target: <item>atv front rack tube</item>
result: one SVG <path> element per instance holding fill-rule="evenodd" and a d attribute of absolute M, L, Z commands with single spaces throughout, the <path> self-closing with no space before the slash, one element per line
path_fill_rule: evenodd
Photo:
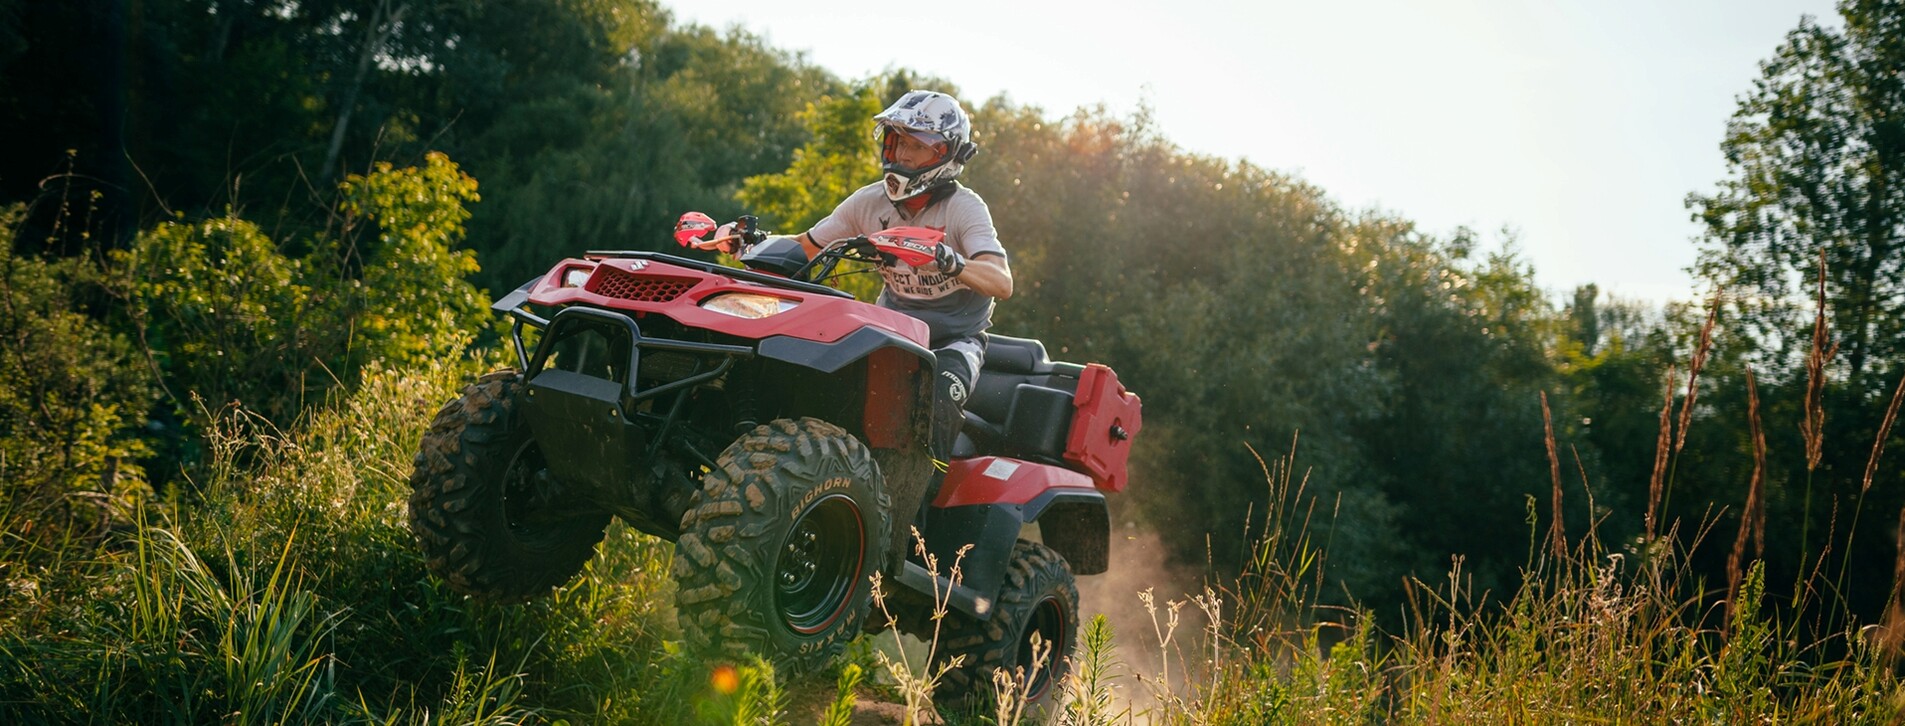
<path fill-rule="evenodd" d="M 730 371 L 739 359 L 751 358 L 757 353 L 749 346 L 675 340 L 643 336 L 634 319 L 619 312 L 586 307 L 569 307 L 558 311 L 551 319 L 543 319 L 519 308 L 508 311 L 516 318 L 513 327 L 517 336 L 525 323 L 546 331 L 533 358 L 522 368 L 532 380 L 546 365 L 560 333 L 549 334 L 562 328 L 566 321 L 582 318 L 624 329 L 630 344 L 626 372 L 621 383 L 621 402 L 617 408 L 631 424 L 637 419 L 648 420 L 652 425 L 645 459 L 653 461 L 664 445 L 675 439 L 671 435 L 681 420 L 685 402 L 694 387 L 719 379 Z M 645 388 L 640 386 L 641 355 L 644 350 L 688 353 L 695 359 L 694 370 L 687 375 Z M 638 403 L 675 393 L 663 414 L 638 411 Z M 689 451 L 705 463 L 709 463 L 705 455 L 690 446 Z M 709 357 L 717 357 L 711 368 L 703 369 Z M 522 345 L 518 336 L 519 352 Z"/>
<path fill-rule="evenodd" d="M 538 330 L 546 330 L 551 322 L 531 312 L 524 307 L 528 300 L 530 292 L 541 279 L 540 278 L 530 280 L 492 304 L 492 311 L 507 314 L 512 318 L 511 336 L 517 360 L 518 369 L 527 372 L 530 362 L 522 332 L 523 325 L 526 323 Z"/>
<path fill-rule="evenodd" d="M 627 327 L 631 341 L 630 373 L 639 370 L 640 352 L 642 348 L 701 354 L 717 354 L 725 357 L 715 370 L 699 373 L 646 390 L 638 390 L 636 381 L 630 380 L 627 385 L 627 393 L 633 401 L 639 401 L 677 389 L 702 383 L 720 377 L 732 366 L 735 357 L 748 358 L 756 354 L 752 347 L 645 337 L 632 319 L 621 313 L 584 307 L 569 307 L 557 312 L 555 320 L 571 315 L 589 317 Z M 494 303 L 490 309 L 511 316 L 511 337 L 520 371 L 531 372 L 532 363 L 539 368 L 548 352 L 539 350 L 532 362 L 522 331 L 525 324 L 540 331 L 547 331 L 555 321 L 540 316 L 525 308 L 530 291 L 540 280 L 531 280 Z M 828 292 L 839 292 L 824 287 Z"/>
<path fill-rule="evenodd" d="M 670 392 L 711 381 L 725 374 L 738 358 L 752 358 L 756 352 L 749 346 L 697 342 L 644 337 L 638 325 L 628 316 L 617 312 L 585 307 L 569 307 L 561 310 L 542 327 L 552 327 L 569 318 L 588 318 L 624 327 L 630 337 L 629 366 L 623 393 L 631 404 Z M 639 377 L 641 354 L 644 349 L 722 356 L 721 360 L 712 370 L 702 371 L 646 389 L 640 388 Z M 532 375 L 541 369 L 550 353 L 550 345 L 546 342 L 539 347 L 535 358 L 526 369 Z M 518 324 L 526 318 L 541 319 L 521 310 Z"/>

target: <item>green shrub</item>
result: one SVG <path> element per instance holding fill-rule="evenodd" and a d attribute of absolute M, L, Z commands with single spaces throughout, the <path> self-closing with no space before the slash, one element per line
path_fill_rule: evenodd
<path fill-rule="evenodd" d="M 370 175 L 352 175 L 340 184 L 341 234 L 288 243 L 271 239 L 258 224 L 232 215 L 197 222 L 167 221 L 139 235 L 129 250 L 114 254 L 114 268 L 128 305 L 128 322 L 153 353 L 178 416 L 203 429 L 225 406 L 236 404 L 282 427 L 333 388 L 354 384 L 363 368 L 373 362 L 400 367 L 437 359 L 462 348 L 491 323 L 484 297 L 467 279 L 479 269 L 472 252 L 455 249 L 469 214 L 463 203 L 477 200 L 476 183 L 441 153 L 431 153 L 423 166 L 398 169 L 381 162 Z"/>
<path fill-rule="evenodd" d="M 7 563 L 28 556 L 42 563 L 72 537 L 94 537 L 118 518 L 143 489 L 142 473 L 135 462 L 145 449 L 132 434 L 149 402 L 150 378 L 128 337 L 106 327 L 89 310 L 95 303 L 97 270 L 85 259 L 43 258 L 32 241 L 17 238 L 24 211 L 18 205 L 0 209 L 0 531 L 9 535 L 0 539 L 0 623 L 6 619 L 9 580 L 32 581 L 32 572 L 10 571 Z"/>

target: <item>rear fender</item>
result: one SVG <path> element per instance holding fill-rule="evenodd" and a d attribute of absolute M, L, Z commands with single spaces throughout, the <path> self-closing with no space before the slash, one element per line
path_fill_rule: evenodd
<path fill-rule="evenodd" d="M 941 578 L 940 591 L 953 593 L 948 603 L 975 618 L 989 619 L 1015 544 L 1026 523 L 1039 522 L 1045 543 L 1064 556 L 1078 574 L 1098 574 L 1108 569 L 1109 518 L 1104 496 L 1089 477 L 1059 467 L 998 457 L 983 457 L 953 462 L 933 504 L 924 514 L 927 552 L 936 559 L 943 576 L 957 560 L 963 576 L 956 585 Z M 933 583 L 918 563 L 908 562 L 900 582 L 931 595 Z"/>

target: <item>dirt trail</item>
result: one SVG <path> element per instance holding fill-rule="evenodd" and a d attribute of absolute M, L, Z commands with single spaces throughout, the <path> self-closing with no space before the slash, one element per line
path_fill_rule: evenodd
<path fill-rule="evenodd" d="M 817 723 L 834 698 L 835 692 L 831 684 L 817 683 L 805 688 L 791 688 L 788 693 L 787 722 L 791 724 L 806 724 Z M 896 726 L 905 723 L 903 704 L 880 701 L 874 693 L 861 689 L 857 695 L 851 726 Z M 923 724 L 936 724 L 941 722 L 936 718 L 929 716 Z"/>

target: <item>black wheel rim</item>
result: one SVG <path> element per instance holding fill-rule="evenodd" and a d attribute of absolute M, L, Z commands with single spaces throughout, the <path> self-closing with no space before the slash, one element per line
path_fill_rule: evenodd
<path fill-rule="evenodd" d="M 564 530 L 556 525 L 566 518 L 553 501 L 555 484 L 544 463 L 540 449 L 531 442 L 523 445 L 512 458 L 503 475 L 502 511 L 509 534 L 521 545 L 531 549 L 546 549 L 558 543 Z"/>
<path fill-rule="evenodd" d="M 1044 696 L 1054 681 L 1055 672 L 1060 661 L 1069 651 L 1069 644 L 1066 640 L 1068 614 L 1057 596 L 1048 596 L 1040 601 L 1032 610 L 1020 639 L 1017 662 L 1026 669 L 1026 674 L 1032 677 L 1029 692 L 1029 700 L 1038 700 Z M 1039 662 L 1036 675 L 1031 672 L 1034 661 L 1033 637 L 1036 633 L 1043 646 L 1050 648 L 1043 661 Z"/>
<path fill-rule="evenodd" d="M 865 555 L 865 534 L 860 510 L 851 498 L 843 494 L 834 494 L 818 500 L 802 511 L 783 542 L 774 577 L 778 612 L 788 627 L 801 634 L 819 633 L 831 626 L 846 609 Z"/>

